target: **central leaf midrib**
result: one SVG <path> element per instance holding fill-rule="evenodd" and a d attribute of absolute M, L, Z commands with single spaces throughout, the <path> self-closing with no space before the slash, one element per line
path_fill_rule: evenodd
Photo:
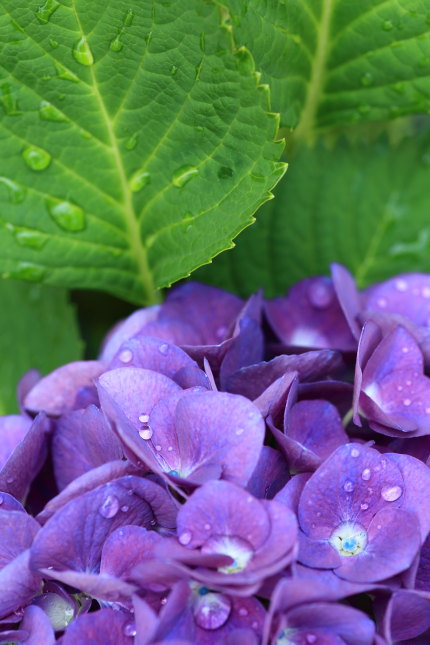
<path fill-rule="evenodd" d="M 103 97 L 100 92 L 93 64 L 89 68 L 93 92 L 99 106 L 99 109 L 107 131 L 110 147 L 117 172 L 123 197 L 122 206 L 122 211 L 127 229 L 129 245 L 136 262 L 138 270 L 138 276 L 142 285 L 144 296 L 144 304 L 154 304 L 157 300 L 152 276 L 149 268 L 147 254 L 143 246 L 140 242 L 140 232 L 132 195 L 115 132 L 113 123 L 106 108 Z M 75 6 L 73 5 L 74 12 L 81 36 L 86 38 Z"/>
<path fill-rule="evenodd" d="M 335 0 L 323 0 L 321 16 L 320 28 L 317 33 L 317 41 L 315 50 L 314 61 L 312 67 L 307 94 L 298 125 L 294 132 L 293 136 L 294 140 L 303 140 L 308 141 L 312 135 L 312 132 L 318 107 L 319 99 L 324 85 L 326 69 L 326 64 L 330 47 L 330 42 L 329 40 L 332 14 L 334 9 Z"/>

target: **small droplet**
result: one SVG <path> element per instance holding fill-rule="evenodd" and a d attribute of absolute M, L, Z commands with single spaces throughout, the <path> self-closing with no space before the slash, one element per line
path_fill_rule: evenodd
<path fill-rule="evenodd" d="M 130 180 L 130 188 L 132 192 L 138 192 L 151 182 L 151 178 L 150 173 L 143 171 L 139 170 L 134 173 Z"/>
<path fill-rule="evenodd" d="M 7 187 L 10 202 L 14 204 L 18 204 L 23 202 L 25 198 L 26 194 L 26 189 L 10 179 L 6 177 L 0 177 L 0 186 L 3 185 Z"/>
<path fill-rule="evenodd" d="M 58 122 L 64 122 L 68 121 L 67 117 L 63 113 L 50 103 L 46 101 L 42 101 L 39 108 L 39 117 L 43 120 Z"/>
<path fill-rule="evenodd" d="M 178 67 L 175 65 L 171 65 L 169 72 L 171 76 L 177 75 L 176 74 L 178 70 Z"/>
<path fill-rule="evenodd" d="M 208 523 L 207 522 L 204 526 L 204 529 L 208 531 L 211 529 L 211 525 Z"/>
<path fill-rule="evenodd" d="M 399 486 L 386 486 L 381 489 L 381 496 L 384 500 L 389 502 L 396 501 L 402 495 L 403 491 L 401 487 Z"/>
<path fill-rule="evenodd" d="M 70 70 L 57 61 L 55 65 L 58 78 L 77 83 L 79 82 L 79 78 Z"/>
<path fill-rule="evenodd" d="M 23 151 L 22 156 L 25 162 L 32 170 L 39 171 L 46 169 L 49 165 L 52 159 L 50 154 L 44 150 L 35 146 L 32 146 L 27 148 Z"/>
<path fill-rule="evenodd" d="M 134 623 L 128 623 L 124 628 L 124 635 L 127 636 L 132 637 L 136 636 L 137 632 L 136 627 Z"/>
<path fill-rule="evenodd" d="M 125 349 L 121 351 L 119 355 L 119 360 L 124 363 L 129 363 L 133 359 L 133 355 L 130 349 Z"/>
<path fill-rule="evenodd" d="M 117 513 L 119 509 L 119 502 L 116 496 L 112 495 L 108 495 L 102 505 L 100 506 L 99 511 L 100 514 L 107 519 L 113 518 Z"/>
<path fill-rule="evenodd" d="M 194 167 L 189 165 L 185 165 L 175 171 L 172 176 L 172 182 L 174 186 L 180 188 L 182 187 L 198 174 L 198 169 Z"/>
<path fill-rule="evenodd" d="M 55 49 L 59 47 L 59 45 L 58 41 L 54 40 L 55 39 L 51 39 L 50 38 L 49 43 L 51 47 L 51 48 Z"/>
<path fill-rule="evenodd" d="M 239 608 L 238 613 L 239 615 L 243 617 L 247 616 L 249 612 L 248 611 L 245 607 L 241 607 L 243 608 Z"/>
<path fill-rule="evenodd" d="M 138 140 L 138 133 L 133 133 L 130 137 L 126 139 L 124 143 L 124 147 L 128 150 L 132 150 L 136 147 Z"/>
<path fill-rule="evenodd" d="M 153 432 L 152 430 L 149 426 L 144 428 L 139 431 L 139 435 L 142 439 L 146 440 L 150 440 L 152 438 L 153 434 Z"/>
<path fill-rule="evenodd" d="M 86 217 L 82 208 L 68 201 L 64 201 L 49 199 L 46 203 L 49 214 L 59 227 L 69 232 L 78 232 L 84 230 L 86 225 Z"/>
<path fill-rule="evenodd" d="M 236 429 L 235 433 L 238 437 L 239 436 L 244 433 L 244 428 L 238 428 L 239 429 Z"/>
<path fill-rule="evenodd" d="M 9 83 L 3 83 L 0 87 L 0 102 L 5 112 L 9 116 L 17 116 L 21 114 L 20 110 L 18 108 L 18 104 L 16 99 L 12 93 L 11 87 Z"/>
<path fill-rule="evenodd" d="M 76 43 L 73 49 L 73 56 L 78 63 L 85 66 L 91 66 L 94 62 L 94 58 L 89 44 L 85 36 L 82 36 L 80 40 Z"/>
<path fill-rule="evenodd" d="M 385 31 L 390 31 L 393 29 L 393 25 L 391 21 L 389 20 L 385 20 L 382 24 L 382 29 Z"/>
<path fill-rule="evenodd" d="M 410 406 L 412 402 L 411 399 L 407 398 L 403 400 L 404 407 L 405 406 L 407 407 Z"/>
<path fill-rule="evenodd" d="M 360 506 L 361 510 L 367 510 L 368 508 L 368 504 L 366 503 L 362 503 Z"/>
<path fill-rule="evenodd" d="M 155 449 L 157 452 L 161 452 L 162 448 L 161 445 L 157 444 L 155 447 Z"/>
<path fill-rule="evenodd" d="M 233 169 L 230 167 L 225 166 L 221 166 L 218 171 L 217 175 L 220 179 L 224 179 L 232 177 L 234 173 Z"/>
<path fill-rule="evenodd" d="M 310 284 L 308 291 L 309 300 L 312 305 L 318 309 L 324 309 L 328 307 L 333 300 L 334 294 L 333 290 L 329 284 L 324 280 L 318 280 Z"/>
<path fill-rule="evenodd" d="M 160 353 L 165 356 L 168 353 L 169 349 L 169 345 L 165 343 L 161 345 L 160 344 L 159 349 L 158 347 Z"/>
<path fill-rule="evenodd" d="M 363 74 L 360 80 L 360 81 L 363 86 L 368 86 L 372 84 L 374 79 L 373 80 L 373 75 L 369 72 L 367 72 Z"/>
<path fill-rule="evenodd" d="M 403 347 L 402 350 L 403 353 L 407 353 L 409 352 L 409 348 L 407 347 Z"/>
<path fill-rule="evenodd" d="M 132 10 L 133 9 L 128 9 L 128 10 L 125 15 L 124 20 L 124 25 L 127 27 L 131 26 L 132 22 L 133 22 L 134 14 Z"/>
<path fill-rule="evenodd" d="M 20 246 L 30 248 L 36 250 L 40 250 L 44 247 L 48 240 L 48 237 L 34 230 L 21 228 L 16 228 L 12 227 L 14 237 L 16 241 Z"/>
<path fill-rule="evenodd" d="M 111 51 L 118 52 L 122 50 L 123 46 L 123 42 L 121 41 L 121 37 L 124 33 L 124 29 L 120 29 L 122 30 L 119 30 L 117 36 L 113 39 L 110 41 L 109 48 Z"/>
<path fill-rule="evenodd" d="M 47 0 L 42 6 L 39 6 L 35 13 L 37 19 L 40 23 L 44 24 L 48 23 L 48 22 L 52 15 L 61 4 L 55 0 Z"/>
<path fill-rule="evenodd" d="M 365 468 L 362 472 L 361 476 L 364 481 L 368 481 L 369 480 L 371 476 L 371 472 L 369 468 Z"/>
<path fill-rule="evenodd" d="M 187 531 L 183 533 L 178 538 L 180 543 L 185 546 L 189 544 L 191 542 L 192 536 L 190 532 Z"/>
<path fill-rule="evenodd" d="M 349 493 L 353 491 L 354 489 L 354 485 L 351 481 L 347 481 L 346 483 L 345 481 L 344 487 L 343 487 L 345 491 Z"/>
<path fill-rule="evenodd" d="M 310 644 L 311 645 L 315 643 L 317 639 L 317 636 L 313 634 L 310 633 L 306 635 L 306 642 Z"/>
<path fill-rule="evenodd" d="M 27 262 L 18 262 L 15 268 L 8 272 L 7 277 L 19 279 L 32 282 L 41 282 L 45 276 L 47 272 L 47 268 L 33 263 Z"/>
<path fill-rule="evenodd" d="M 357 448 L 353 448 L 350 453 L 351 457 L 355 458 L 359 456 L 360 452 Z"/>
<path fill-rule="evenodd" d="M 147 424 L 149 421 L 149 415 L 147 414 L 143 414 L 138 417 L 138 418 L 141 423 Z"/>
<path fill-rule="evenodd" d="M 378 306 L 382 308 L 386 307 L 387 305 L 387 300 L 384 298 L 378 298 L 377 301 Z"/>
<path fill-rule="evenodd" d="M 121 506 L 121 511 L 123 512 L 127 512 L 129 510 L 129 506 L 125 505 Z"/>
<path fill-rule="evenodd" d="M 173 451 L 173 447 L 171 446 L 169 446 L 167 450 L 169 451 L 167 452 L 172 452 Z"/>

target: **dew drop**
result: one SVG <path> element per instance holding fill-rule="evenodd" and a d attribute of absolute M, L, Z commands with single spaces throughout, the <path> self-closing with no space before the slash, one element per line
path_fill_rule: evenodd
<path fill-rule="evenodd" d="M 147 414 L 143 414 L 138 417 L 138 418 L 140 422 L 145 424 L 149 422 L 149 415 Z"/>
<path fill-rule="evenodd" d="M 39 171 L 46 169 L 49 165 L 52 159 L 50 154 L 44 150 L 35 146 L 30 146 L 23 151 L 22 156 L 25 162 L 32 170 Z"/>
<path fill-rule="evenodd" d="M 241 607 L 240 609 L 239 607 L 238 614 L 242 617 L 243 617 L 247 616 L 249 612 L 248 611 L 245 607 Z"/>
<path fill-rule="evenodd" d="M 404 83 L 402 82 L 398 82 L 390 86 L 396 93 L 400 94 L 404 94 L 406 90 L 406 87 Z"/>
<path fill-rule="evenodd" d="M 361 84 L 364 86 L 370 86 L 373 82 L 373 75 L 369 72 L 367 72 L 363 74 L 360 80 Z"/>
<path fill-rule="evenodd" d="M 386 307 L 387 303 L 387 300 L 384 298 L 380 298 L 376 300 L 379 307 Z"/>
<path fill-rule="evenodd" d="M 161 452 L 162 448 L 161 445 L 157 444 L 155 447 L 155 449 L 157 452 Z"/>
<path fill-rule="evenodd" d="M 136 147 L 138 140 L 138 135 L 137 133 L 133 133 L 130 137 L 126 139 L 124 143 L 124 147 L 128 150 L 132 150 Z"/>
<path fill-rule="evenodd" d="M 382 24 L 382 29 L 385 31 L 390 31 L 393 29 L 393 25 L 391 21 L 389 20 L 385 20 Z"/>
<path fill-rule="evenodd" d="M 109 519 L 113 518 L 117 513 L 119 509 L 119 502 L 116 496 L 112 495 L 108 495 L 103 503 L 99 508 L 99 512 L 104 518 Z"/>
<path fill-rule="evenodd" d="M 47 268 L 33 263 L 27 262 L 18 262 L 15 268 L 8 272 L 7 277 L 19 279 L 32 282 L 41 282 L 47 273 Z"/>
<path fill-rule="evenodd" d="M 3 83 L 0 87 L 0 102 L 2 105 L 5 112 L 8 116 L 17 116 L 21 114 L 20 110 L 18 108 L 18 104 L 16 98 L 13 96 L 10 84 L 8 83 Z"/>
<path fill-rule="evenodd" d="M 343 487 L 345 491 L 349 493 L 353 491 L 354 489 L 354 484 L 350 481 L 346 481 Z"/>
<path fill-rule="evenodd" d="M 358 457 L 360 453 L 358 449 L 357 448 L 353 448 L 351 451 L 350 455 L 354 458 Z"/>
<path fill-rule="evenodd" d="M 182 187 L 198 174 L 198 169 L 190 165 L 186 165 L 181 167 L 174 172 L 172 176 L 172 182 L 174 186 L 179 188 Z"/>
<path fill-rule="evenodd" d="M 371 472 L 369 468 L 365 468 L 362 472 L 361 476 L 364 481 L 368 481 L 369 480 L 371 476 Z"/>
<path fill-rule="evenodd" d="M 122 50 L 123 46 L 123 42 L 121 41 L 121 37 L 124 33 L 124 29 L 120 29 L 122 30 L 119 30 L 117 36 L 113 39 L 111 40 L 109 45 L 109 49 L 114 52 L 118 52 Z"/>
<path fill-rule="evenodd" d="M 367 510 L 369 506 L 368 505 L 367 503 L 362 503 L 360 506 L 361 510 Z"/>
<path fill-rule="evenodd" d="M 0 186 L 3 185 L 7 187 L 10 202 L 14 204 L 18 204 L 23 202 L 25 198 L 26 194 L 26 189 L 10 179 L 6 177 L 0 177 Z"/>
<path fill-rule="evenodd" d="M 177 75 L 176 74 L 178 70 L 178 67 L 175 65 L 171 65 L 169 72 L 171 76 Z"/>
<path fill-rule="evenodd" d="M 126 512 L 129 510 L 129 506 L 125 505 L 121 506 L 121 511 L 125 513 Z"/>
<path fill-rule="evenodd" d="M 145 427 L 147 428 L 144 428 L 139 431 L 139 435 L 142 439 L 146 440 L 150 440 L 152 438 L 153 434 L 153 432 L 151 428 L 149 427 Z"/>
<path fill-rule="evenodd" d="M 167 450 L 169 451 L 167 452 L 172 452 L 173 451 L 173 447 L 171 446 L 169 446 Z"/>
<path fill-rule="evenodd" d="M 306 642 L 310 644 L 311 645 L 315 643 L 317 639 L 317 636 L 313 634 L 309 633 L 306 636 Z"/>
<path fill-rule="evenodd" d="M 59 47 L 59 45 L 58 41 L 54 40 L 55 39 L 51 39 L 50 38 L 49 43 L 51 47 L 51 48 L 55 49 Z"/>
<path fill-rule="evenodd" d="M 407 407 L 410 406 L 412 401 L 410 401 L 412 400 L 407 398 L 403 400 L 404 407 L 405 406 Z"/>
<path fill-rule="evenodd" d="M 207 522 L 204 526 L 204 529 L 208 531 L 211 529 L 211 525 L 208 523 Z"/>
<path fill-rule="evenodd" d="M 168 353 L 169 349 L 169 345 L 165 343 L 161 345 L 160 344 L 159 349 L 158 347 L 160 353 L 165 356 Z"/>
<path fill-rule="evenodd" d="M 39 6 L 35 13 L 37 19 L 40 23 L 44 24 L 48 23 L 48 22 L 53 14 L 60 5 L 60 3 L 55 0 L 47 0 L 43 5 Z"/>
<path fill-rule="evenodd" d="M 57 61 L 55 65 L 58 78 L 72 82 L 78 83 L 79 82 L 79 78 L 70 70 Z"/>
<path fill-rule="evenodd" d="M 48 240 L 48 237 L 36 231 L 28 229 L 20 228 L 13 228 L 13 234 L 16 241 L 20 246 L 30 248 L 36 250 L 40 250 L 44 247 Z"/>
<path fill-rule="evenodd" d="M 130 349 L 125 349 L 121 351 L 119 355 L 119 360 L 124 363 L 129 363 L 133 359 L 133 355 Z"/>
<path fill-rule="evenodd" d="M 389 502 L 396 501 L 402 495 L 403 491 L 401 487 L 399 486 L 386 486 L 381 489 L 381 496 L 384 500 Z"/>
<path fill-rule="evenodd" d="M 218 170 L 217 174 L 218 178 L 223 179 L 229 178 L 233 176 L 234 172 L 232 168 L 230 167 L 225 166 L 221 166 Z"/>
<path fill-rule="evenodd" d="M 244 428 L 238 428 L 235 432 L 236 435 L 239 436 L 244 433 Z"/>
<path fill-rule="evenodd" d="M 124 21 L 124 25 L 127 27 L 131 26 L 132 22 L 133 22 L 134 14 L 132 10 L 133 9 L 128 9 L 127 13 L 125 14 Z"/>
<path fill-rule="evenodd" d="M 91 66 L 94 62 L 94 58 L 88 42 L 85 36 L 82 36 L 80 40 L 76 43 L 73 49 L 73 56 L 78 63 L 85 66 Z"/>
<path fill-rule="evenodd" d="M 151 182 L 151 178 L 150 173 L 140 170 L 134 173 L 130 180 L 130 188 L 132 192 L 138 192 Z"/>
<path fill-rule="evenodd" d="M 310 301 L 313 306 L 319 309 L 324 309 L 328 307 L 331 303 L 333 299 L 333 291 L 330 287 L 325 280 L 312 282 L 309 287 L 308 292 L 308 296 Z"/>
<path fill-rule="evenodd" d="M 134 623 L 128 623 L 124 628 L 124 635 L 127 636 L 132 637 L 136 636 L 137 632 L 136 627 Z"/>
<path fill-rule="evenodd" d="M 189 544 L 191 542 L 192 536 L 190 532 L 187 531 L 183 533 L 178 538 L 180 543 L 185 546 Z"/>
<path fill-rule="evenodd" d="M 409 352 L 409 348 L 407 347 L 403 347 L 402 350 L 403 353 L 407 353 Z"/>
<path fill-rule="evenodd" d="M 86 225 L 86 217 L 82 208 L 68 201 L 64 201 L 49 199 L 46 203 L 49 214 L 59 227 L 69 232 L 78 232 L 84 230 Z"/>
<path fill-rule="evenodd" d="M 68 121 L 67 117 L 63 113 L 50 103 L 46 101 L 42 101 L 39 108 L 39 115 L 40 119 L 48 121 L 60 122 L 64 122 Z"/>

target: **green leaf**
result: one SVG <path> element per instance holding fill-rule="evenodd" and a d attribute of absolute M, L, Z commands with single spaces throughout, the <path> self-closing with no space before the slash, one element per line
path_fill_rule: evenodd
<path fill-rule="evenodd" d="M 241 235 L 234 253 L 224 253 L 209 266 L 197 271 L 194 277 L 234 291 L 245 296 L 263 286 L 268 297 L 279 295 L 295 282 L 311 275 L 329 273 L 329 263 L 336 261 L 349 267 L 361 287 L 401 272 L 416 271 L 430 272 L 430 194 L 429 190 L 430 156 L 430 134 L 426 133 L 417 138 L 405 140 L 393 149 L 384 139 L 370 145 L 351 146 L 343 139 L 331 150 L 321 144 L 312 149 L 302 149 L 291 163 L 288 173 L 277 189 L 275 199 L 261 209 L 256 225 Z"/>
<path fill-rule="evenodd" d="M 18 381 L 25 372 L 33 367 L 45 374 L 65 363 L 80 359 L 82 352 L 82 344 L 80 340 L 73 307 L 69 304 L 67 292 L 57 288 L 0 280 L 0 297 L 2 312 L 0 318 L 0 414 L 11 414 L 17 410 L 16 395 L 16 388 Z"/>
<path fill-rule="evenodd" d="M 315 129 L 361 121 L 384 120 L 407 114 L 429 112 L 430 106 L 430 7 L 427 0 L 355 0 L 220 0 L 230 11 L 236 42 L 250 48 L 264 81 L 270 83 L 273 109 L 281 112 L 282 125 L 297 128 L 295 138 L 308 138 Z"/>
<path fill-rule="evenodd" d="M 186 0 L 143 2 L 136 0 L 0 0 L 0 221 L 0 270 L 6 276 L 72 287 L 103 289 L 135 302 L 153 301 L 155 289 L 172 283 L 229 246 L 233 237 L 253 221 L 253 212 L 270 197 L 270 190 L 286 170 L 278 161 L 283 145 L 274 141 L 279 119 L 269 112 L 268 88 L 259 86 L 251 57 L 243 48 L 233 53 L 229 29 L 220 26 L 219 9 L 207 0 Z"/>

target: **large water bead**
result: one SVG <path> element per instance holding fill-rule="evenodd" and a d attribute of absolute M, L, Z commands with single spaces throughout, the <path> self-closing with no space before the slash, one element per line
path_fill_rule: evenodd
<path fill-rule="evenodd" d="M 230 600 L 227 595 L 211 592 L 206 593 L 199 593 L 195 597 L 193 604 L 193 612 L 195 621 L 199 627 L 208 630 L 215 630 L 223 626 L 227 621 L 230 616 L 232 609 L 232 605 Z M 203 587 L 201 589 L 207 589 Z"/>

